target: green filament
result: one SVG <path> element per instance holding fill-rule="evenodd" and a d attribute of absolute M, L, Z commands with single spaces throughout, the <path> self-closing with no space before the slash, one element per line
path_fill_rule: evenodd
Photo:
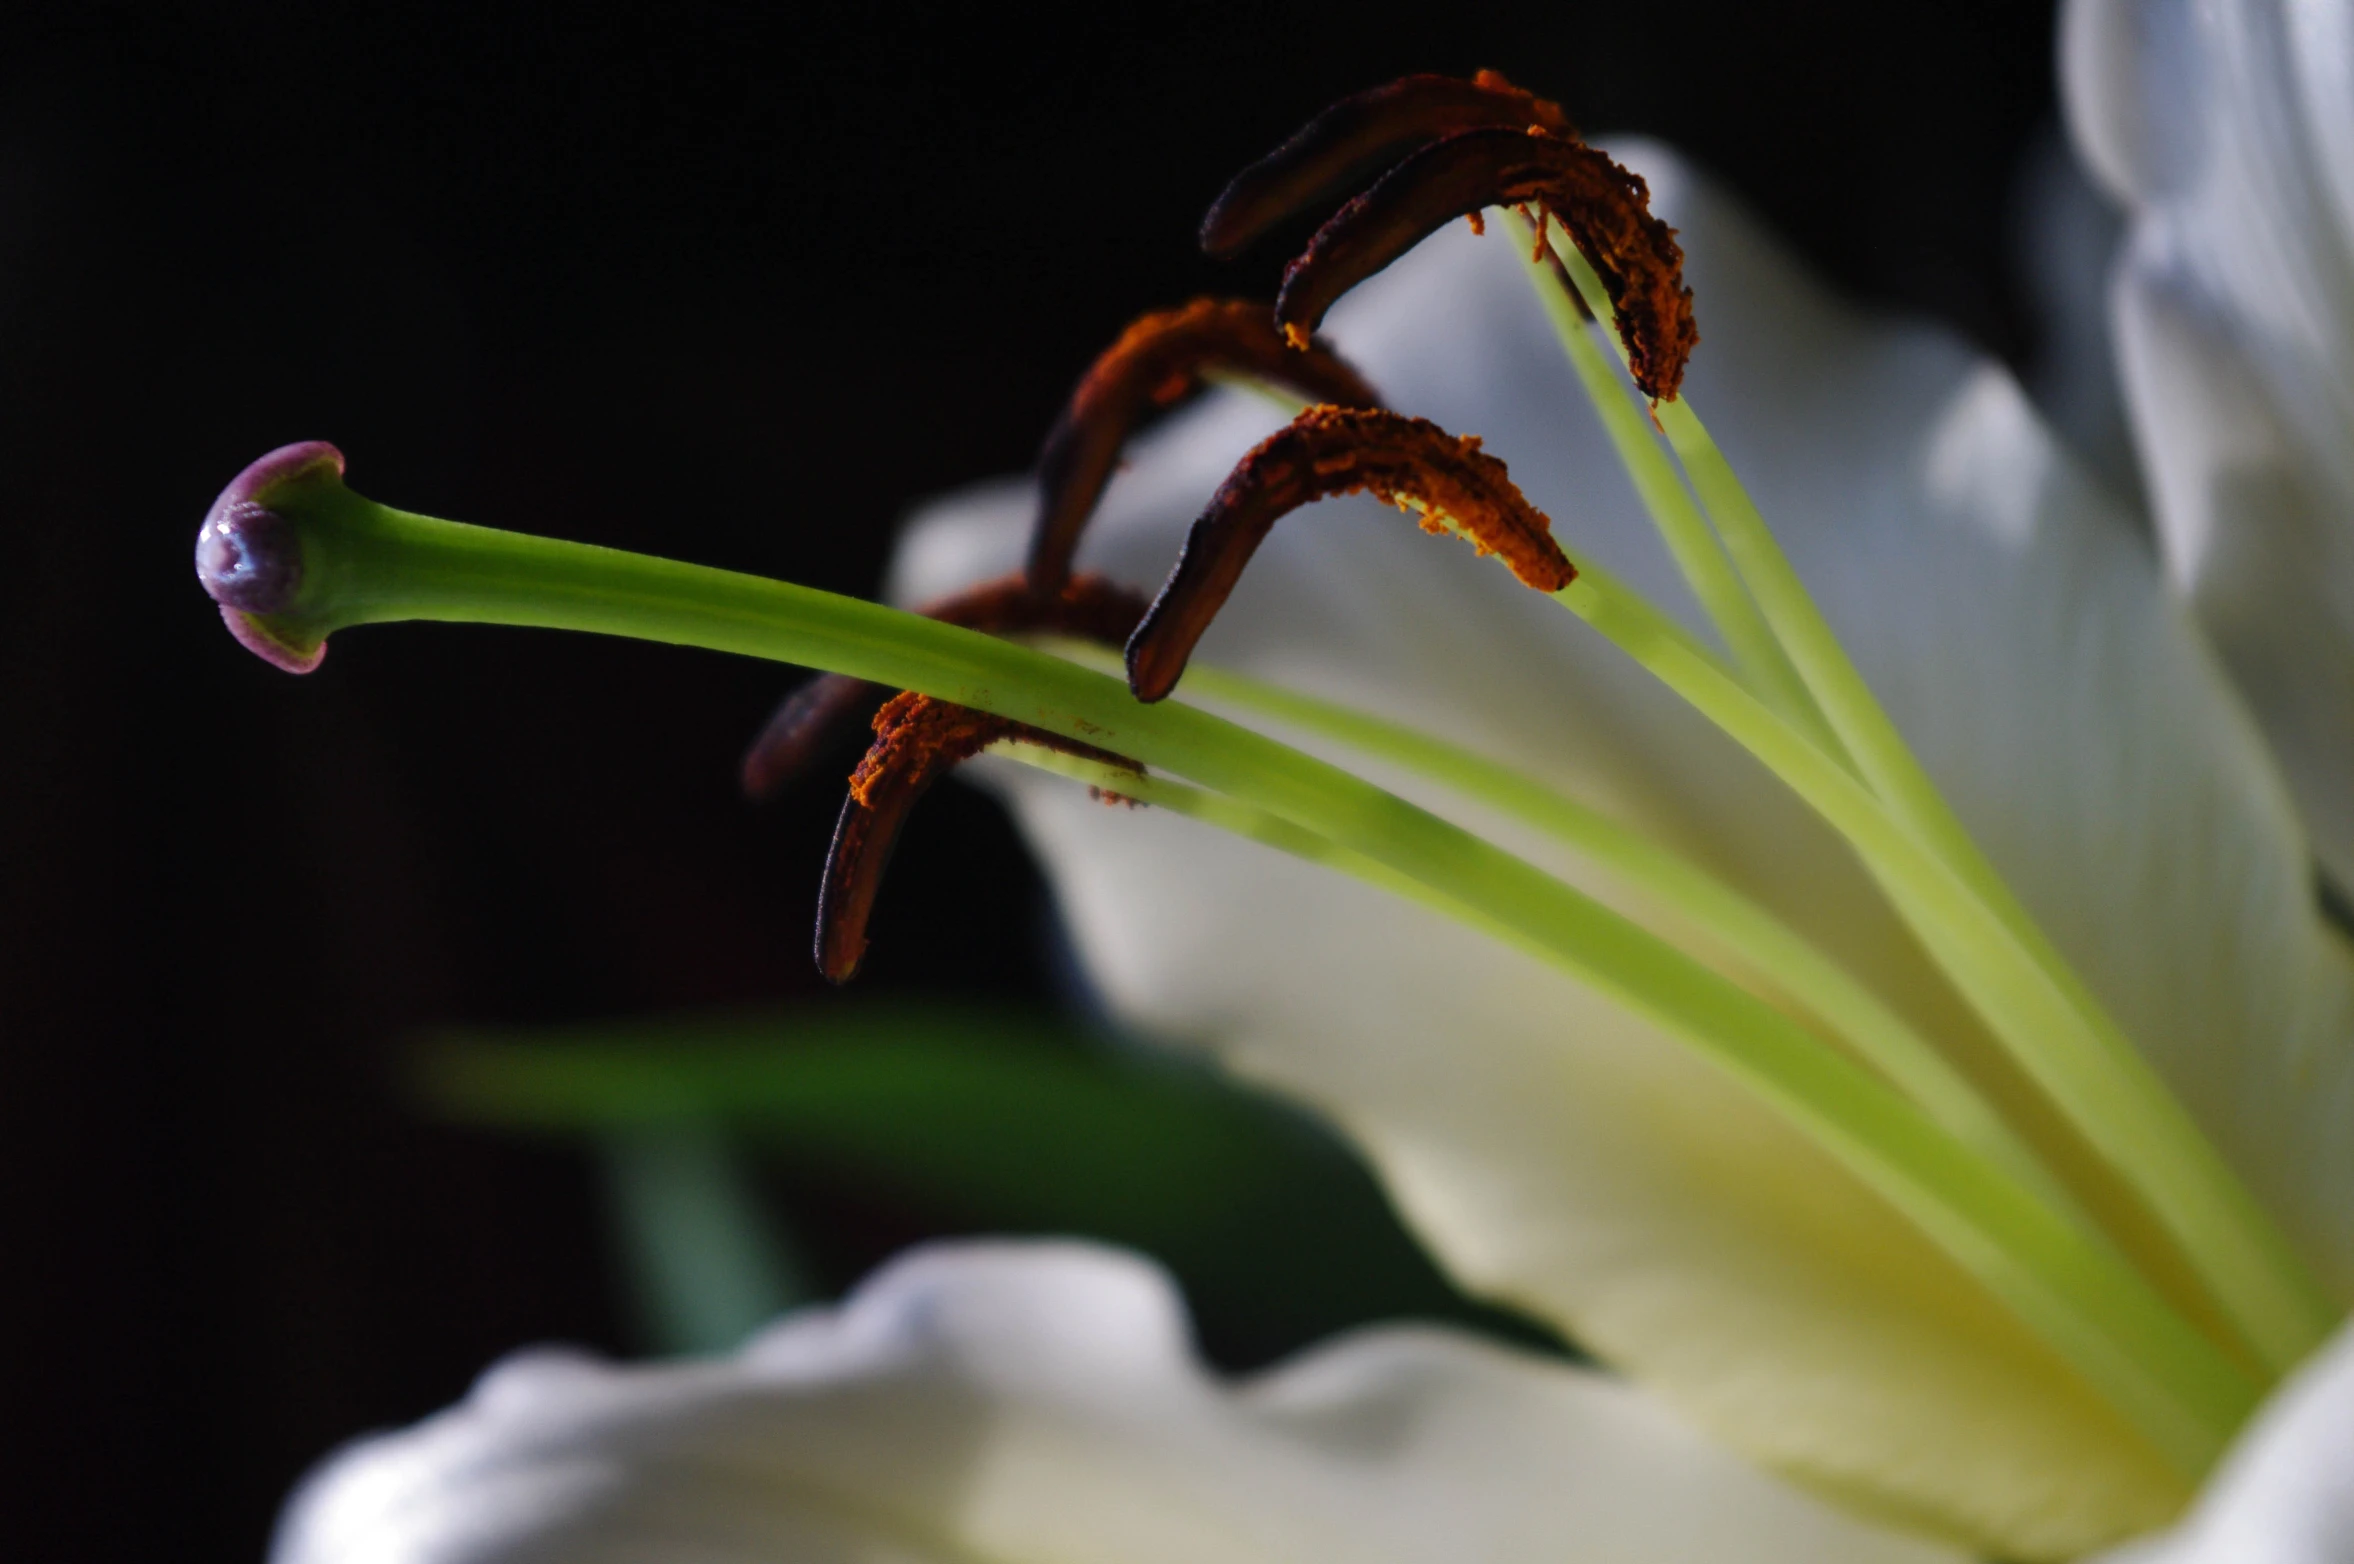
<path fill-rule="evenodd" d="M 1577 302 L 1553 283 L 1552 270 L 1538 250 L 1536 230 L 1515 211 L 1498 213 L 1533 275 L 1536 291 L 1567 357 L 1648 514 L 1687 583 L 1732 654 L 1745 680 L 1776 708 L 1805 727 L 1827 749 L 1837 753 L 1837 742 L 1783 647 L 1738 576 L 1680 476 L 1654 438 L 1625 381 L 1611 370 Z"/>
<path fill-rule="evenodd" d="M 1182 686 L 1187 696 L 1287 724 L 1426 778 L 1560 841 L 1727 950 L 1744 968 L 1814 1016 L 1955 1136 L 2033 1187 L 2054 1207 L 2080 1216 L 2073 1200 L 1980 1092 L 1911 1025 L 1856 979 L 1772 913 L 1675 851 L 1525 773 L 1405 725 L 1297 691 L 1196 662 L 1189 664 Z M 1055 639 L 1051 649 L 1082 664 L 1116 669 L 1117 657 L 1086 642 Z M 1686 642 L 1681 654 L 1706 660 L 1708 653 Z"/>
<path fill-rule="evenodd" d="M 2187 1474 L 2197 1475 L 2219 1454 L 2208 1422 L 2253 1392 L 2247 1381 L 2103 1244 L 2088 1242 L 2016 1183 L 1918 1120 L 1909 1132 L 1895 1125 L 1913 1110 L 1864 1076 L 1816 1077 L 1808 1102 L 1793 1102 L 1782 1094 L 1785 1083 L 1761 1081 L 1743 1060 L 1719 1057 L 1925 1231 L 2138 1425 L 2151 1444 Z M 996 749 L 1034 767 L 1197 820 L 1421 903 L 1626 1000 L 1625 990 L 1522 926 L 1501 921 L 1289 820 L 1198 788 L 1018 742 Z M 1874 1135 L 1851 1139 L 1857 1128 L 1926 1137 L 1891 1160 L 1907 1164 L 1896 1178 L 1881 1160 L 1899 1147 Z M 2102 1294 L 2107 1310 L 2097 1322 L 2083 1314 L 2078 1294 Z M 1966 1184 L 1972 1198 L 1953 1200 Z M 2201 1400 L 2178 1399 L 2187 1389 Z"/>
<path fill-rule="evenodd" d="M 2056 1101 L 2147 1194 L 2148 1202 L 2265 1362 L 2284 1372 L 2303 1360 L 2335 1327 L 2337 1315 L 2282 1236 L 2178 1101 L 1985 858 L 1863 682 L 1705 429 L 1688 406 L 1673 403 L 1662 409 L 1662 425 L 1710 506 L 1746 578 L 1751 581 L 1857 765 L 1887 807 L 1915 837 L 1947 863 L 1986 909 L 2009 929 L 2019 957 L 2035 965 L 2078 1019 L 2078 1027 L 2046 1036 L 2086 1054 L 2037 1072 Z M 2087 1118 L 2113 1128 L 2101 1135 Z"/>
<path fill-rule="evenodd" d="M 2116 1169 L 2168 1231 L 2244 1342 L 2275 1372 L 2300 1362 L 2334 1327 L 2335 1312 L 2273 1223 L 1984 858 L 1856 671 L 1724 457 L 1685 400 L 1660 404 L 1657 417 L 1732 559 L 1869 791 L 1846 786 L 1846 768 L 1764 708 L 1750 710 L 1715 674 L 1666 642 L 1656 612 L 1591 573 L 1560 596 L 1776 771 L 1856 846 L 1910 926 L 2010 1052 L 2090 1145 Z M 1599 280 L 1573 246 L 1556 246 L 1575 287 L 1597 312 L 1609 309 Z"/>
<path fill-rule="evenodd" d="M 1539 869 L 1348 773 L 1183 703 L 1137 704 L 1118 681 L 1030 649 L 855 599 L 724 571 L 426 518 L 379 507 L 331 481 L 270 498 L 301 536 L 301 588 L 289 610 L 261 621 L 282 643 L 305 646 L 347 625 L 417 619 L 571 628 L 731 652 L 826 669 L 996 713 L 1164 768 L 1414 883 L 1432 901 L 1583 980 L 1726 1067 L 1898 1209 L 2110 1398 L 2188 1476 L 2203 1471 L 2254 1403 L 2259 1389 L 2105 1246 L 2088 1240 L 2028 1187 L 1945 1132 L 1893 1088 L 1745 989 Z M 1663 629 L 1661 645 L 1691 649 L 1688 637 Z"/>
<path fill-rule="evenodd" d="M 1005 740 L 991 746 L 990 753 L 1000 754 L 1045 773 L 1083 783 L 1101 792 L 1191 819 L 1350 877 L 1448 916 L 1469 920 L 1475 915 L 1416 880 L 1280 816 L 1214 792 L 1151 773 L 1135 773 L 1107 763 L 1021 740 Z"/>

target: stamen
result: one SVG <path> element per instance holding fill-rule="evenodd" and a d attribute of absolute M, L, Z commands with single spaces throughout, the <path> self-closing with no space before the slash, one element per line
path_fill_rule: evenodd
<path fill-rule="evenodd" d="M 1024 576 L 1014 575 L 981 584 L 924 606 L 918 612 L 941 622 L 990 633 L 1053 632 L 1118 647 L 1125 642 L 1147 610 L 1142 595 L 1099 576 L 1074 577 L 1051 595 L 1037 594 Z M 853 718 L 884 702 L 888 688 L 838 674 L 820 674 L 800 686 L 780 705 L 744 757 L 740 778 L 747 797 L 764 800 L 803 772 Z"/>
<path fill-rule="evenodd" d="M 818 906 L 814 956 L 824 977 L 839 985 L 855 974 L 867 948 L 866 925 L 897 838 L 916 802 L 938 778 L 993 743 L 1008 739 L 1066 752 L 1128 773 L 1142 770 L 1133 761 L 1012 720 L 910 691 L 897 694 L 875 714 L 875 740 L 853 775 L 827 858 Z"/>
<path fill-rule="evenodd" d="M 1857 671 L 1729 463 L 1688 402 L 1656 411 L 1656 420 L 1768 626 L 1834 738 L 1835 749 L 1802 748 L 1854 763 L 1838 782 L 1860 781 L 1872 820 L 1824 817 L 1855 845 L 1922 942 L 1999 1040 L 2089 1144 L 2120 1173 L 2164 1225 L 2242 1339 L 2275 1371 L 2295 1365 L 2325 1336 L 2338 1317 L 2288 1242 L 1975 844 Z M 1557 257 L 1589 305 L 1608 287 L 1575 253 Z M 1590 609 L 1609 585 L 1588 576 L 1564 602 L 1602 628 Z M 1714 719 L 1807 798 L 1807 787 L 1719 715 Z M 1886 853 L 1870 845 L 1876 824 L 1896 827 L 1898 852 Z"/>
<path fill-rule="evenodd" d="M 2276 1372 L 2293 1365 L 2325 1335 L 2336 1317 L 2286 1241 L 2147 1064 L 2098 1028 L 2102 1016 L 2065 963 L 2040 961 L 2031 924 L 2025 935 L 1863 781 L 1828 756 L 1705 657 L 1695 657 L 1672 621 L 1596 569 L 1558 599 L 1633 657 L 1773 772 L 1852 846 L 1906 925 L 2011 1056 L 2167 1227 L 2241 1337 Z"/>
<path fill-rule="evenodd" d="M 1193 525 L 1171 576 L 1126 646 L 1130 687 L 1141 701 L 1160 701 L 1173 690 L 1194 647 L 1236 584 L 1253 553 L 1282 515 L 1322 498 L 1364 491 L 1418 515 L 1427 532 L 1459 531 L 1483 554 L 1498 554 L 1525 585 L 1556 593 L 1577 578 L 1577 570 L 1550 535 L 1550 522 L 1512 483 L 1502 462 L 1480 450 L 1477 437 L 1455 437 L 1428 421 L 1385 412 L 1311 407 L 1244 457 Z"/>
<path fill-rule="evenodd" d="M 1083 376 L 1044 442 L 1038 464 L 1041 497 L 1028 560 L 1029 580 L 1038 591 L 1052 593 L 1067 579 L 1080 534 L 1115 470 L 1124 441 L 1148 411 L 1168 407 L 1200 386 L 1208 371 L 1232 371 L 1294 388 L 1313 402 L 1379 408 L 1382 399 L 1361 374 L 1322 343 L 1307 341 L 1297 348 L 1275 329 L 1263 302 L 1201 298 L 1177 310 L 1148 314 L 1135 321 Z"/>
<path fill-rule="evenodd" d="M 1548 212 L 1601 276 L 1636 384 L 1655 402 L 1673 400 L 1698 335 L 1673 230 L 1649 213 L 1647 184 L 1640 177 L 1583 143 L 1539 133 L 1473 129 L 1434 143 L 1405 160 L 1333 216 L 1289 268 L 1276 306 L 1276 323 L 1295 338 L 1316 328 L 1333 302 L 1453 219 L 1491 206 L 1536 205 Z"/>
<path fill-rule="evenodd" d="M 1558 105 L 1512 86 L 1499 72 L 1481 71 L 1470 81 L 1430 74 L 1411 75 L 1338 101 L 1276 149 L 1234 178 L 1206 214 L 1201 231 L 1201 248 L 1213 257 L 1230 258 L 1289 216 L 1363 188 L 1364 182 L 1428 143 L 1466 130 L 1489 128 L 1524 130 L 1534 127 L 1574 140 L 1578 132 Z"/>
<path fill-rule="evenodd" d="M 1633 485 L 1686 582 L 1740 666 L 1742 677 L 1831 754 L 1844 757 L 1844 750 L 1659 442 L 1655 420 L 1645 415 L 1610 368 L 1588 328 L 1594 316 L 1568 267 L 1539 228 L 1534 234 L 1530 276 L 1571 365 Z M 1592 272 L 1573 248 L 1580 269 Z"/>

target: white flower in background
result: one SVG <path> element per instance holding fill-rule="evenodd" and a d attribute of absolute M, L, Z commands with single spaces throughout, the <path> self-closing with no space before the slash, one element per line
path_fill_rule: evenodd
<path fill-rule="evenodd" d="M 1372 1332 L 1235 1387 L 1193 1366 L 1167 1290 L 1127 1261 L 1057 1247 L 947 1250 L 898 1265 L 838 1312 L 796 1317 L 727 1363 L 630 1371 L 541 1356 L 501 1367 L 459 1409 L 338 1458 L 295 1501 L 279 1541 L 283 1564 L 330 1560 L 1817 1559 L 2070 1558 L 2176 1523 L 2192 1488 L 2134 1426 L 1961 1266 L 1762 1101 L 1656 1028 L 1547 967 L 1408 904 L 1161 812 L 1104 811 L 1067 785 L 1006 767 L 996 775 L 1047 866 L 1084 960 L 1116 1013 L 1323 1108 L 1367 1149 L 1414 1226 L 1465 1283 L 1561 1324 L 1623 1381 L 1422 1330 Z M 2163 549 L 2052 440 L 2009 377 L 1939 332 L 1853 312 L 1824 296 L 1724 198 L 1661 147 L 1622 147 L 1683 239 L 1705 338 L 1685 383 L 1841 640 L 1995 867 L 2284 1231 L 2340 1316 L 2354 1300 L 2354 945 L 2316 909 L 2315 860 L 2354 885 L 2354 12 L 2349 7 L 2190 4 L 2075 6 L 2064 61 L 2077 136 L 2134 216 L 2116 287 L 2124 378 Z M 1369 708 L 1519 765 L 1682 851 L 1834 957 L 1913 1026 L 2000 1081 L 1993 1046 L 1837 837 L 1740 749 L 1585 628 L 1465 551 L 1437 547 L 1369 502 L 1339 502 L 1279 527 L 1203 644 L 1203 660 Z M 1430 240 L 1335 309 L 1330 335 L 1402 411 L 1483 436 L 1570 549 L 1668 605 L 1690 605 L 1556 345 L 1510 241 L 1453 229 Z M 2276 1394 L 2155 1558 L 2209 1564 L 2354 1559 L 2354 1348 L 2344 1336 Z M 1203 499 L 1276 417 L 1246 396 L 1214 395 L 1140 444 L 1090 532 L 1081 562 L 1123 581 L 1158 581 Z M 919 600 L 1015 564 L 1033 500 L 1011 483 L 941 505 L 909 539 L 896 590 Z M 1590 867 L 1499 827 L 1499 838 L 1623 906 L 1637 902 Z M 2148 1257 L 2114 1199 L 2074 1168 L 2088 1201 Z"/>
<path fill-rule="evenodd" d="M 2081 0 L 2068 9 L 2061 62 L 2072 136 L 2093 174 L 2130 217 L 2111 300 L 2119 370 L 2167 565 L 2266 731 L 2303 812 L 2314 852 L 2342 893 L 2354 887 L 2354 100 L 2354 10 L 2339 4 L 2142 5 L 2130 0 Z"/>
<path fill-rule="evenodd" d="M 522 1354 L 490 1372 L 464 1404 L 406 1434 L 357 1446 L 298 1493 L 282 1524 L 277 1557 L 289 1560 L 733 1564 L 737 1561 L 1135 1561 L 1152 1564 L 1570 1558 L 1692 1564 L 1727 1558 L 1925 1564 L 1951 1554 L 1863 1529 L 1743 1466 L 1627 1387 L 1437 1330 L 1391 1329 L 1340 1341 L 1239 1387 L 1214 1383 L 1191 1358 L 1181 1304 L 1164 1278 L 1136 1260 L 1078 1245 L 940 1247 L 889 1265 L 840 1308 L 793 1315 L 724 1362 L 620 1369 L 560 1351 Z"/>

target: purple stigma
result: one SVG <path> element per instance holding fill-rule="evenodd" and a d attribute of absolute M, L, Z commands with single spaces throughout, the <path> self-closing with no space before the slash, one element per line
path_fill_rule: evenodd
<path fill-rule="evenodd" d="M 339 478 L 345 466 L 340 452 L 324 442 L 305 442 L 279 448 L 246 467 L 218 497 L 198 533 L 195 559 L 198 576 L 209 595 L 223 607 L 263 614 L 279 612 L 290 604 L 301 582 L 301 551 L 298 530 L 268 506 L 277 493 L 306 479 Z"/>
<path fill-rule="evenodd" d="M 306 442 L 277 449 L 247 467 L 218 497 L 202 525 L 196 541 L 195 564 L 200 583 L 220 607 L 231 632 L 250 649 L 291 672 L 306 672 L 317 665 L 324 644 L 295 645 L 248 616 L 278 614 L 292 607 L 303 579 L 300 529 L 270 503 L 319 482 L 338 482 L 345 466 L 341 453 L 325 442 Z"/>
<path fill-rule="evenodd" d="M 301 558 L 298 532 L 285 518 L 250 500 L 217 506 L 201 527 L 196 544 L 196 572 L 209 595 L 224 607 L 259 613 L 275 613 L 290 603 L 301 581 Z"/>

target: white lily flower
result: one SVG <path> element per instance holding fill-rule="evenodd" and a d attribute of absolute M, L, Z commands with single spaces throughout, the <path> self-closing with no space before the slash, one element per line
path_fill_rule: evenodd
<path fill-rule="evenodd" d="M 1006 765 L 991 772 L 1048 868 L 1083 958 L 1116 1013 L 1323 1109 L 1366 1148 L 1413 1225 L 1466 1284 L 1559 1323 L 1625 1378 L 1615 1381 L 1425 1332 L 1377 1332 L 1235 1389 L 1192 1367 L 1166 1291 L 1121 1262 L 1064 1251 L 971 1251 L 911 1261 L 836 1314 L 789 1321 L 730 1364 L 630 1372 L 536 1359 L 497 1371 L 465 1406 L 332 1464 L 289 1512 L 281 1560 L 1527 1558 L 2071 1559 L 2187 1521 L 2134 1558 L 2303 1564 L 2354 1556 L 2354 1337 L 2316 1355 L 2253 1422 L 2194 1507 L 2198 1469 L 1960 1259 L 1783 1112 L 1662 1028 L 1548 965 L 1411 904 L 1161 811 L 1106 811 L 1066 783 Z M 2354 885 L 2354 442 L 2354 9 L 2078 4 L 2067 60 L 2080 136 L 2137 215 L 2117 287 L 2125 375 L 2167 553 L 2054 442 L 2009 376 L 1942 333 L 1853 311 L 1824 295 L 1735 207 L 1663 147 L 1619 147 L 1682 236 L 1705 338 L 1685 384 L 1844 647 L 1998 874 L 2281 1231 L 2334 1319 L 2354 1304 L 2354 947 L 2316 908 L 2315 858 Z M 2153 1222 L 2028 1104 L 2030 1089 L 1843 840 L 1739 746 L 1589 630 L 1486 564 L 1355 500 L 1290 519 L 1270 537 L 1202 646 L 1202 661 L 1357 705 L 1510 763 L 1680 852 L 1824 954 L 1975 1080 L 2072 1185 L 2091 1218 L 2240 1369 L 2280 1357 L 2185 1274 Z M 1570 550 L 1706 630 L 1559 349 L 1512 241 L 1454 228 L 1424 243 L 1334 310 L 1329 334 L 1401 410 L 1486 439 Z M 1245 395 L 1217 393 L 1141 442 L 1089 531 L 1081 563 L 1122 581 L 1158 581 L 1205 496 L 1278 417 Z M 909 537 L 894 591 L 921 600 L 1015 565 L 1035 500 L 1012 482 L 943 503 Z M 1740 962 L 1595 865 L 1499 822 L 1492 834 L 1727 971 Z"/>
<path fill-rule="evenodd" d="M 274 1556 L 283 1561 L 748 1564 L 752 1561 L 1135 1561 L 1146 1564 L 1571 1558 L 1668 1564 L 1725 1559 L 1935 1564 L 1950 1553 L 1865 1529 L 1743 1467 L 1627 1387 L 1438 1330 L 1388 1329 L 1337 1342 L 1257 1380 L 1219 1385 L 1192 1359 L 1180 1302 L 1164 1276 L 1136 1260 L 1079 1245 L 947 1246 L 894 1262 L 839 1308 L 792 1315 L 725 1362 L 620 1369 L 562 1351 L 523 1354 L 492 1370 L 464 1403 L 400 1435 L 356 1447 L 298 1493 L 282 1522 Z"/>
<path fill-rule="evenodd" d="M 2142 5 L 2131 0 L 2077 0 L 2066 13 L 2061 60 L 2071 127 L 2086 164 L 2131 218 L 2112 284 L 2120 373 L 2168 566 L 2266 728 L 2306 817 L 2315 851 L 2341 889 L 2354 885 L 2354 29 L 2354 11 L 2337 4 Z"/>

